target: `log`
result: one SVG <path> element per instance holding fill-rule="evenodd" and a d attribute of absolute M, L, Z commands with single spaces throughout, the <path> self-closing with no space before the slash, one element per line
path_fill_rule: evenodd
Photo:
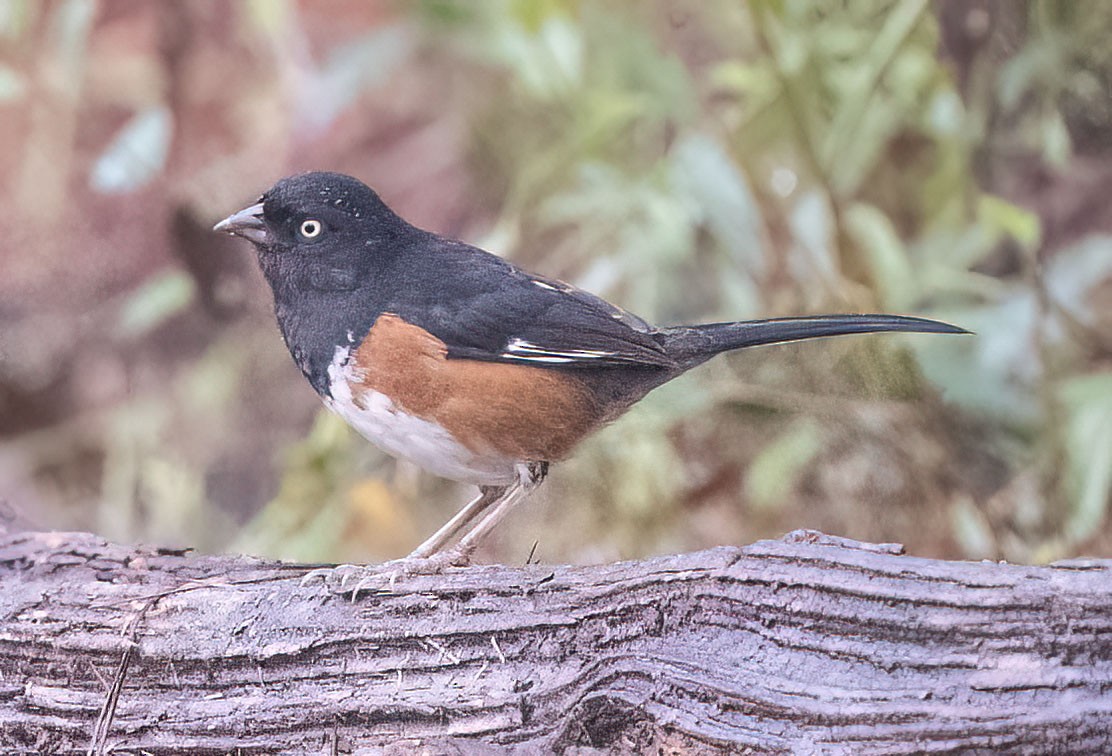
<path fill-rule="evenodd" d="M 0 539 L 0 752 L 5 754 L 544 753 L 733 753 L 1112 752 L 1112 561 L 1078 560 L 1040 567 L 930 560 L 901 555 L 899 546 L 866 544 L 799 530 L 777 541 L 600 566 L 479 566 L 365 585 L 304 579 L 310 566 L 118 545 L 81 533 L 25 533 Z"/>

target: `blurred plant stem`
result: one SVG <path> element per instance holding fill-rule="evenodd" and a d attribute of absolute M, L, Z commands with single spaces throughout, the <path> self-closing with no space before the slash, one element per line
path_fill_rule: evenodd
<path fill-rule="evenodd" d="M 16 195 L 19 214 L 38 227 L 58 222 L 64 210 L 68 181 L 71 175 L 72 155 L 77 131 L 80 99 L 85 78 L 86 46 L 97 6 L 94 0 L 66 0 L 49 7 L 44 42 L 34 54 L 36 96 L 30 99 L 30 120 L 29 139 L 22 147 L 22 163 Z"/>

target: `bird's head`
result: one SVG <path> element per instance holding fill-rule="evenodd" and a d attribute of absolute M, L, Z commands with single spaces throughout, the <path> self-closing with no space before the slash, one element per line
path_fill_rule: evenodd
<path fill-rule="evenodd" d="M 366 282 L 370 271 L 386 262 L 383 258 L 395 254 L 404 235 L 416 233 L 415 229 L 391 211 L 375 192 L 357 179 L 339 173 L 311 172 L 282 179 L 262 195 L 257 202 L 217 223 L 213 230 L 243 237 L 255 246 L 260 264 L 277 297 L 286 299 L 299 296 L 298 292 L 351 290 Z"/>
<path fill-rule="evenodd" d="M 366 246 L 395 236 L 408 225 L 392 212 L 373 190 L 355 178 L 337 173 L 311 172 L 282 179 L 262 195 L 256 203 L 237 212 L 216 224 L 214 230 L 240 236 L 252 242 L 262 257 L 269 255 L 294 255 L 337 260 L 346 255 L 362 255 Z"/>

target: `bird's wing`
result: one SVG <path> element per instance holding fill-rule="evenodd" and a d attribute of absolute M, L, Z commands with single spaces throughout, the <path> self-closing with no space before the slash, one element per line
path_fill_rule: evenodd
<path fill-rule="evenodd" d="M 421 284 L 422 296 L 394 308 L 403 319 L 421 326 L 446 343 L 449 357 L 549 366 L 572 367 L 639 366 L 674 367 L 676 363 L 667 353 L 654 329 L 644 321 L 594 295 L 563 282 L 530 274 L 495 256 L 459 242 L 440 240 L 438 255 L 421 255 L 435 266 L 435 273 L 421 277 L 424 282 L 436 281 L 435 290 L 429 284 Z"/>

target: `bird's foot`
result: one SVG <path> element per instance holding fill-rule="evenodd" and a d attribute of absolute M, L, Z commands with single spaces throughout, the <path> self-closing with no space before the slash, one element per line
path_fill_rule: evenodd
<path fill-rule="evenodd" d="M 327 592 L 350 595 L 353 602 L 363 593 L 384 594 L 394 593 L 397 582 L 413 577 L 439 574 L 453 567 L 464 567 L 470 564 L 469 556 L 453 549 L 428 556 L 409 556 L 375 565 L 340 565 L 312 570 L 304 575 L 301 582 L 303 586 L 320 579 Z"/>

